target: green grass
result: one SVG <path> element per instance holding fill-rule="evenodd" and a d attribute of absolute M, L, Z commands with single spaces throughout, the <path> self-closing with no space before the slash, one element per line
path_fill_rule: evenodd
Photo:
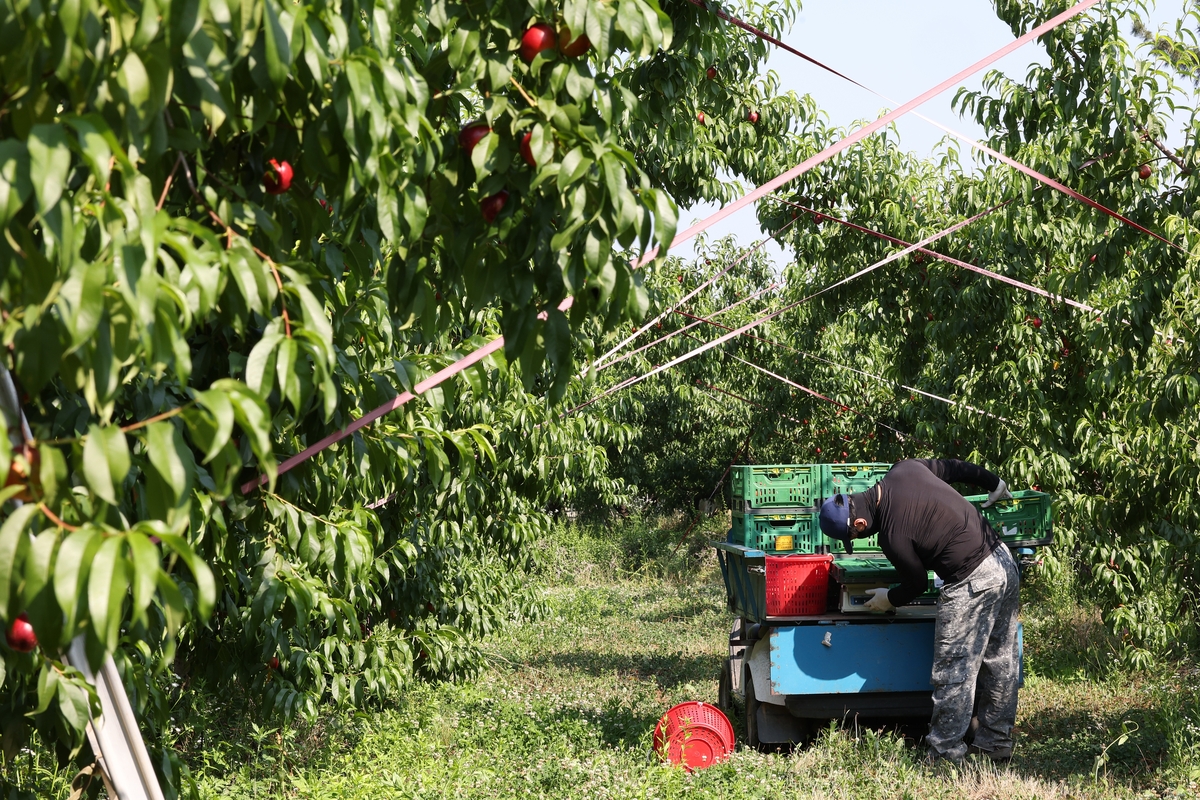
<path fill-rule="evenodd" d="M 1103 669 L 1104 632 L 1086 612 L 1064 613 L 1058 600 L 1026 608 L 1029 678 L 1021 696 L 1018 755 L 1007 769 L 972 763 L 961 771 L 924 766 L 921 750 L 892 731 L 828 729 L 812 747 L 785 757 L 740 750 L 725 764 L 690 774 L 648 757 L 655 720 L 674 703 L 697 699 L 715 702 L 717 674 L 730 621 L 714 559 L 700 547 L 668 552 L 684 529 L 633 520 L 621 526 L 563 528 L 546 544 L 545 593 L 551 612 L 546 619 L 511 629 L 486 644 L 489 667 L 472 683 L 416 687 L 398 707 L 268 736 L 258 750 L 219 764 L 196 763 L 204 798 L 298 797 L 345 800 L 364 798 L 710 798 L 1075 798 L 1194 797 L 1200 789 L 1200 773 L 1185 743 L 1196 740 L 1196 679 L 1190 666 L 1165 669 L 1154 679 Z M 1123 724 L 1134 732 L 1118 746 Z"/>
<path fill-rule="evenodd" d="M 924 766 L 921 749 L 893 731 L 828 729 L 813 746 L 787 756 L 739 750 L 726 763 L 690 774 L 648 756 L 657 717 L 677 701 L 716 699 L 716 680 L 731 620 L 724 609 L 724 590 L 710 549 L 688 542 L 673 554 L 687 521 L 661 524 L 635 518 L 599 526 L 561 527 L 545 545 L 540 578 L 550 612 L 545 619 L 511 628 L 484 644 L 488 667 L 474 680 L 458 684 L 416 685 L 396 707 L 339 715 L 279 730 L 221 698 L 205 694 L 180 714 L 177 740 L 205 798 L 311 798 L 315 800 L 387 800 L 405 798 L 784 798 L 1002 800 L 1026 799 L 1193 798 L 1200 794 L 1200 673 L 1192 662 L 1164 665 L 1154 674 L 1127 675 L 1115 668 L 1109 641 L 1094 612 L 1076 607 L 1068 593 L 1030 581 L 1025 611 L 1027 683 L 1021 695 L 1017 757 L 1006 769 L 972 762 L 961 771 Z"/>

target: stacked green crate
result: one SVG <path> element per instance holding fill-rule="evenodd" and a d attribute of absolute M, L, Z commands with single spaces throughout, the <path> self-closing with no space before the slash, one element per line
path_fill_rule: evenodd
<path fill-rule="evenodd" d="M 872 463 L 850 463 L 822 464 L 821 493 L 822 500 L 836 494 L 851 494 L 869 489 L 885 476 L 893 465 L 889 463 L 870 462 Z"/>
<path fill-rule="evenodd" d="M 891 469 L 891 463 L 864 463 L 822 464 L 821 494 L 822 500 L 837 494 L 851 494 L 872 488 Z M 877 535 L 863 539 L 856 539 L 853 546 L 855 553 L 881 553 Z M 837 554 L 846 553 L 843 541 L 825 537 L 823 543 L 828 547 L 830 552 Z"/>
<path fill-rule="evenodd" d="M 1049 494 L 1031 490 L 1012 491 L 1013 499 L 1000 501 L 988 508 L 981 508 L 988 495 L 974 495 L 965 498 L 981 510 L 982 514 L 1006 543 L 1013 546 L 1043 546 L 1053 543 L 1052 520 L 1052 499 Z"/>
<path fill-rule="evenodd" d="M 776 509 L 756 509 L 745 511 L 734 511 L 732 515 L 732 527 L 729 542 L 770 553 L 814 553 L 822 538 L 819 529 L 818 512 L 810 508 L 799 508 L 795 509 L 780 508 Z"/>
<path fill-rule="evenodd" d="M 729 542 L 769 553 L 815 553 L 821 542 L 816 507 L 821 486 L 821 465 L 800 464 L 796 465 L 735 465 L 731 471 L 731 491 L 733 514 Z"/>
<path fill-rule="evenodd" d="M 734 508 L 813 508 L 819 504 L 822 478 L 821 465 L 802 464 L 798 465 L 742 465 L 731 467 L 731 492 Z"/>

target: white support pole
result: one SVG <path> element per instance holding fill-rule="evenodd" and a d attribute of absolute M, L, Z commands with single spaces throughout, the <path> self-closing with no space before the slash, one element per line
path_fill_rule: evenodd
<path fill-rule="evenodd" d="M 111 656 L 106 656 L 99 672 L 94 674 L 88 665 L 83 635 L 74 639 L 69 649 L 69 660 L 95 688 L 101 702 L 102 712 L 100 717 L 92 720 L 88 727 L 88 738 L 104 773 L 108 777 L 120 800 L 165 800 L 163 795 L 114 660 Z"/>

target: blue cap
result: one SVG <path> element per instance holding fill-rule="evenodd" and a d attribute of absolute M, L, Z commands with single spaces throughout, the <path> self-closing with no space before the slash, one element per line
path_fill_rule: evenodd
<path fill-rule="evenodd" d="M 822 504 L 819 516 L 819 524 L 822 531 L 828 538 L 843 540 L 847 554 L 853 554 L 853 532 L 850 526 L 849 496 L 838 494 L 827 498 Z"/>

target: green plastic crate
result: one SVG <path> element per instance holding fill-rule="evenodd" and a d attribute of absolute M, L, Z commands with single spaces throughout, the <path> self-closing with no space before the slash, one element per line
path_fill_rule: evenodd
<path fill-rule="evenodd" d="M 1030 490 L 1013 491 L 1013 500 L 1001 501 L 986 509 L 981 507 L 988 495 L 975 495 L 965 498 L 981 510 L 982 514 L 1006 543 L 1012 545 L 1041 546 L 1053 543 L 1052 518 L 1052 496 L 1046 493 Z"/>
<path fill-rule="evenodd" d="M 731 495 L 736 508 L 741 500 L 751 508 L 788 507 L 812 507 L 818 504 L 821 485 L 821 465 L 802 464 L 798 465 L 742 465 L 731 467 Z"/>
<path fill-rule="evenodd" d="M 899 584 L 900 575 L 891 562 L 883 558 L 867 558 L 839 557 L 834 560 L 830 573 L 833 580 L 839 584 L 853 584 L 874 583 Z M 935 574 L 930 570 L 927 574 L 928 582 L 928 591 L 934 591 Z"/>
<path fill-rule="evenodd" d="M 779 552 L 811 554 L 824 537 L 820 534 L 818 513 L 813 511 L 773 514 L 756 514 L 734 511 L 732 515 L 732 526 L 729 538 L 730 543 L 767 552 Z M 780 541 L 780 537 L 791 537 L 791 542 Z"/>
<path fill-rule="evenodd" d="M 878 543 L 878 534 L 862 539 L 855 539 L 853 544 L 854 554 L 865 553 L 882 553 L 882 550 Z M 829 553 L 840 554 L 845 554 L 845 546 L 843 540 L 832 539 L 828 537 L 822 537 L 824 545 L 829 548 Z"/>
<path fill-rule="evenodd" d="M 846 463 L 844 464 L 822 464 L 822 473 L 821 498 L 823 500 L 836 494 L 851 494 L 871 488 L 890 470 L 892 463 Z"/>

